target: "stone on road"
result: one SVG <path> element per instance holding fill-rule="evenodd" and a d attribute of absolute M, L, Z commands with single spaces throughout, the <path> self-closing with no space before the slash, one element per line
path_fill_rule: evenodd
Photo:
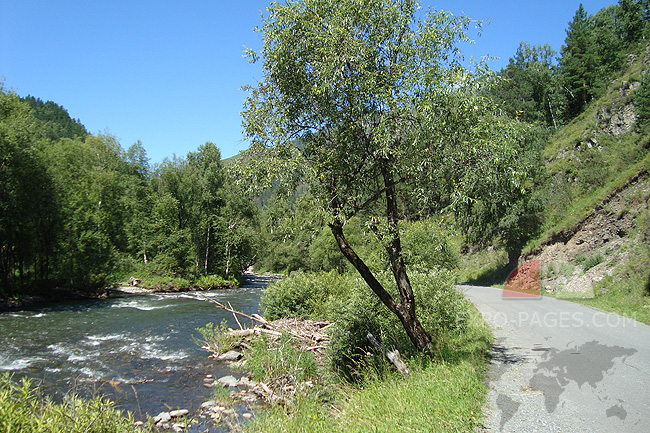
<path fill-rule="evenodd" d="M 473 302 L 495 334 L 488 377 L 489 391 L 483 432 L 650 432 L 650 327 L 625 317 L 554 298 L 504 298 L 500 289 L 471 286 L 459 286 L 469 300 Z"/>

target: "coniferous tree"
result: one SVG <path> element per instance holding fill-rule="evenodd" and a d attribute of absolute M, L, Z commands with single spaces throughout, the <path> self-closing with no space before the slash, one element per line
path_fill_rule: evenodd
<path fill-rule="evenodd" d="M 567 118 L 572 118 L 579 114 L 592 98 L 593 94 L 593 85 L 595 80 L 596 58 L 591 28 L 592 20 L 588 15 L 581 3 L 579 8 L 569 26 L 565 43 L 561 50 L 560 64 L 563 76 L 564 88 L 568 95 L 567 112 Z"/>

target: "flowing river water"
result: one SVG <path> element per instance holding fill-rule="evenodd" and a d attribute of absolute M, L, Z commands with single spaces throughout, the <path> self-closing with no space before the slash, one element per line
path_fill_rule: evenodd
<path fill-rule="evenodd" d="M 231 328 L 237 326 L 233 316 L 200 297 L 205 296 L 231 305 L 236 310 L 249 314 L 257 313 L 262 288 L 269 282 L 269 278 L 249 276 L 245 284 L 238 289 L 192 293 L 129 295 L 97 300 L 63 303 L 21 311 L 0 313 L 0 373 L 6 371 L 13 372 L 15 378 L 29 377 L 42 384 L 46 393 L 58 400 L 71 391 L 86 397 L 100 393 L 113 399 L 121 409 L 130 411 L 139 419 L 165 411 L 182 408 L 195 412 L 203 402 L 210 399 L 212 391 L 203 386 L 203 379 L 210 374 L 217 378 L 231 373 L 225 365 L 209 358 L 209 353 L 200 347 L 200 334 L 195 330 L 211 322 L 218 324 L 225 320 Z"/>

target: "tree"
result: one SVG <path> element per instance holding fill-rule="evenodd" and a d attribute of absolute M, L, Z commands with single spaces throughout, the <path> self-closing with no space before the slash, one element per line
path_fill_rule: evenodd
<path fill-rule="evenodd" d="M 28 105 L 20 100 L 16 94 L 6 91 L 0 81 L 0 294 L 15 295 L 30 282 L 26 275 L 31 268 L 43 278 L 49 277 L 49 259 L 52 255 L 52 224 L 57 216 L 56 209 L 52 208 L 54 194 L 52 180 L 47 171 L 41 149 L 45 134 Z"/>
<path fill-rule="evenodd" d="M 462 67 L 458 42 L 467 41 L 466 31 L 471 20 L 441 12 L 429 12 L 417 20 L 418 2 L 410 0 L 299 0 L 270 6 L 262 27 L 264 42 L 262 51 L 264 78 L 250 93 L 244 108 L 244 128 L 252 144 L 242 160 L 242 174 L 256 180 L 250 185 L 270 187 L 273 178 L 294 186 L 301 179 L 310 185 L 312 193 L 328 216 L 327 223 L 341 251 L 387 308 L 398 317 L 412 343 L 422 352 L 431 352 L 435 344 L 416 316 L 416 301 L 405 263 L 400 235 L 399 221 L 403 218 L 401 194 L 407 186 L 424 204 L 431 199 L 430 188 L 448 189 L 446 196 L 462 201 L 463 174 L 475 165 L 477 157 L 496 157 L 507 148 L 501 140 L 489 141 L 503 134 L 498 119 L 486 119 L 491 113 L 486 100 L 478 96 L 476 78 L 483 70 L 470 71 Z M 384 245 L 396 290 L 383 285 L 348 240 L 343 229 L 347 220 L 359 215 Z M 261 57 L 256 53 L 249 52 L 253 61 Z M 474 144 L 481 137 L 481 147 Z"/>
<path fill-rule="evenodd" d="M 500 240 L 508 255 L 507 269 L 512 270 L 517 266 L 519 257 L 525 244 L 537 234 L 541 225 L 543 206 L 537 192 L 544 176 L 544 163 L 542 159 L 542 150 L 547 135 L 542 128 L 520 123 L 513 123 L 508 130 L 511 134 L 516 134 L 516 137 L 505 137 L 506 141 L 516 149 L 509 153 L 501 153 L 499 162 L 486 158 L 487 163 L 481 163 L 481 168 L 467 173 L 467 178 L 464 183 L 471 186 L 467 192 L 470 199 L 458 204 L 457 221 L 468 239 L 472 244 L 484 246 L 494 239 Z M 515 182 L 500 174 L 501 170 L 512 168 L 524 175 Z"/>
<path fill-rule="evenodd" d="M 616 11 L 616 18 L 618 25 L 619 32 L 625 43 L 630 44 L 646 38 L 645 37 L 650 16 L 650 2 L 647 0 L 619 0 L 619 6 Z"/>
<path fill-rule="evenodd" d="M 592 19 L 585 10 L 581 3 L 568 27 L 565 43 L 561 50 L 561 58 L 560 63 L 565 83 L 565 88 L 569 96 L 568 101 L 568 115 L 569 119 L 578 115 L 591 99 L 593 95 L 593 88 L 597 61 L 594 46 L 593 35 L 591 31 Z"/>
<path fill-rule="evenodd" d="M 501 104 L 505 112 L 513 118 L 519 118 L 528 122 L 542 122 L 551 127 L 558 128 L 558 112 L 563 103 L 561 93 L 557 91 L 556 64 L 557 53 L 550 48 L 547 44 L 535 46 L 525 42 L 521 42 L 514 57 L 510 59 L 508 65 L 498 73 L 499 79 L 492 90 L 496 103 Z"/>

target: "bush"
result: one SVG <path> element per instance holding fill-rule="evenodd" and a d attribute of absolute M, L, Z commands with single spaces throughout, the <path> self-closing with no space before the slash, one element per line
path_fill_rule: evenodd
<path fill-rule="evenodd" d="M 219 326 L 218 326 L 211 322 L 207 323 L 205 327 L 195 329 L 202 335 L 202 341 L 198 343 L 213 353 L 224 353 L 231 349 L 232 345 L 235 340 L 235 338 L 228 333 L 228 328 L 227 323 L 224 319 Z"/>
<path fill-rule="evenodd" d="M 264 336 L 254 340 L 252 352 L 247 358 L 246 368 L 251 372 L 254 380 L 266 383 L 274 383 L 280 380 L 286 380 L 291 383 L 285 383 L 297 388 L 298 384 L 316 377 L 317 365 L 313 353 L 299 350 L 293 346 L 293 338 L 285 333 L 277 341 Z"/>
<path fill-rule="evenodd" d="M 332 329 L 332 338 L 329 345 L 329 354 L 332 367 L 352 379 L 356 371 L 367 367 L 380 368 L 384 364 L 383 357 L 369 358 L 365 356 L 371 349 L 367 337 L 369 331 L 388 347 L 394 347 L 406 354 L 413 353 L 414 348 L 397 317 L 386 308 L 361 278 L 350 274 L 341 275 L 333 271 L 316 273 L 295 273 L 268 286 L 262 297 L 264 316 L 270 320 L 286 317 L 325 318 L 337 323 Z M 433 336 L 442 337 L 447 333 L 464 328 L 468 319 L 468 309 L 467 302 L 454 286 L 454 271 L 438 269 L 424 272 L 411 272 L 410 277 L 416 299 L 416 311 L 423 326 Z M 391 275 L 387 273 L 377 273 L 386 287 L 391 287 Z"/>
<path fill-rule="evenodd" d="M 321 318 L 327 317 L 328 302 L 333 298 L 344 297 L 348 291 L 349 281 L 351 277 L 332 272 L 308 273 L 297 272 L 288 277 L 271 284 L 267 287 L 261 298 L 264 316 L 269 320 L 273 320 L 286 317 Z"/>
<path fill-rule="evenodd" d="M 337 299 L 329 305 L 330 317 L 337 324 L 333 328 L 329 351 L 332 367 L 346 377 L 353 379 L 359 372 L 368 368 L 379 369 L 385 364 L 382 357 L 368 357 L 364 355 L 372 351 L 366 334 L 370 332 L 386 346 L 396 348 L 405 355 L 415 354 L 415 349 L 396 316 L 389 311 L 364 283 L 361 279 L 357 279 L 349 297 Z M 433 338 L 444 338 L 445 334 L 452 333 L 465 328 L 469 319 L 469 307 L 466 300 L 457 290 L 454 284 L 454 273 L 446 270 L 434 270 L 427 272 L 412 272 L 410 277 L 416 299 L 416 312 L 421 323 Z"/>
<path fill-rule="evenodd" d="M 402 237 L 407 265 L 421 269 L 431 269 L 438 268 L 450 270 L 458 269 L 461 263 L 460 254 L 460 250 L 458 244 L 453 242 L 452 235 L 447 228 L 443 227 L 443 222 L 431 218 L 405 224 L 404 231 Z"/>
<path fill-rule="evenodd" d="M 234 288 L 238 285 L 238 281 L 233 277 L 226 279 L 218 275 L 206 275 L 197 280 L 196 283 L 202 290 L 208 290 Z"/>
<path fill-rule="evenodd" d="M 329 227 L 323 227 L 314 239 L 309 248 L 311 271 L 326 271 L 337 270 L 340 274 L 347 271 L 356 272 L 352 266 L 341 252 L 339 247 L 336 242 Z M 357 253 L 366 263 L 372 269 L 381 269 L 386 268 L 387 262 L 387 255 L 376 235 L 361 225 L 361 223 L 358 218 L 352 218 L 346 222 L 344 228 L 344 233 L 348 241 Z"/>

